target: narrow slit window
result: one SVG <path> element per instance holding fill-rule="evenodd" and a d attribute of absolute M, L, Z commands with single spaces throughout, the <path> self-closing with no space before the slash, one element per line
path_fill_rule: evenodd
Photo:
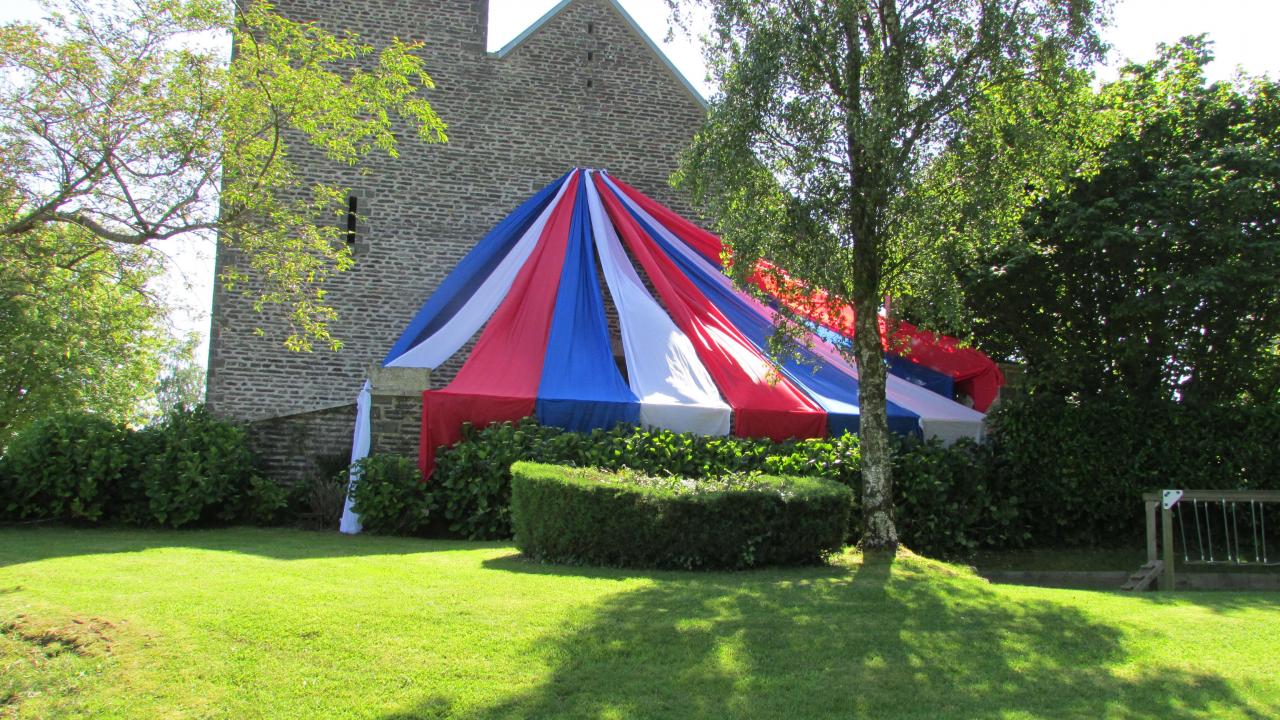
<path fill-rule="evenodd" d="M 587 60 L 588 62 L 592 62 L 594 57 L 594 55 L 593 51 L 588 51 L 587 54 Z"/>
<path fill-rule="evenodd" d="M 356 239 L 358 216 L 358 198 L 353 195 L 348 197 L 348 210 L 346 220 L 346 242 L 350 245 L 355 243 Z"/>
<path fill-rule="evenodd" d="M 590 89 L 593 85 L 593 83 L 592 79 L 587 79 L 586 82 L 586 87 Z"/>
<path fill-rule="evenodd" d="M 588 21 L 587 26 L 587 33 L 589 34 L 593 34 L 594 32 L 594 24 Z"/>

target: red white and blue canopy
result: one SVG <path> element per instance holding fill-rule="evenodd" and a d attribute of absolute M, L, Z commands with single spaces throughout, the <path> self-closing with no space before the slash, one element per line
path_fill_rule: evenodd
<path fill-rule="evenodd" d="M 435 448 L 457 442 L 464 422 L 479 425 L 534 416 L 542 423 L 581 432 L 626 423 L 706 434 L 784 439 L 818 437 L 858 431 L 858 370 L 839 353 L 853 318 L 843 310 L 819 312 L 785 301 L 813 321 L 814 335 L 775 368 L 766 353 L 776 310 L 735 288 L 719 269 L 720 240 L 603 171 L 572 170 L 530 198 L 486 235 L 441 284 L 386 356 L 385 367 L 438 368 L 479 333 L 474 348 L 450 385 L 424 393 L 421 456 L 424 472 L 433 466 Z M 950 399 L 957 382 L 975 378 L 970 355 L 960 373 L 953 367 L 930 367 L 916 360 L 938 354 L 932 336 L 920 332 L 908 357 L 889 355 L 888 422 L 893 432 L 951 439 L 981 436 L 983 414 Z M 600 275 L 617 310 L 625 368 L 619 366 L 613 355 Z M 953 359 L 962 351 L 952 346 L 940 354 Z"/>

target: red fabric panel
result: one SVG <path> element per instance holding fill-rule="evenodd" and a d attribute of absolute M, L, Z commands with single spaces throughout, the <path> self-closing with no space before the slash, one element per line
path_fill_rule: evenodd
<path fill-rule="evenodd" d="M 794 438 L 823 437 L 826 433 L 826 413 L 801 391 L 780 376 L 771 384 L 768 378 L 757 377 L 743 366 L 743 360 L 755 360 L 757 365 L 769 363 L 734 326 L 704 297 L 665 254 L 655 247 L 602 178 L 596 177 L 595 182 L 615 228 L 648 274 L 673 320 L 689 338 L 735 415 L 735 434 L 744 437 L 766 437 L 778 441 Z"/>
<path fill-rule="evenodd" d="M 453 381 L 441 390 L 424 392 L 423 415 L 419 460 L 424 477 L 429 477 L 434 468 L 435 447 L 452 445 L 459 440 L 462 424 L 467 421 L 478 427 L 507 420 L 514 421 L 532 415 L 546 354 L 546 349 L 581 171 L 577 171 L 553 212 L 535 248 L 515 279 L 508 294 L 489 321 L 476 345 Z"/>
<path fill-rule="evenodd" d="M 419 453 L 419 466 L 425 478 L 430 476 L 434 469 L 436 452 L 438 447 L 450 447 L 460 441 L 463 423 L 468 422 L 479 429 L 493 423 L 519 420 L 534 415 L 535 397 L 502 397 L 454 393 L 450 386 L 443 389 L 423 392 L 422 420 Z"/>
<path fill-rule="evenodd" d="M 610 175 L 610 179 L 632 200 L 662 225 L 666 227 L 696 251 L 716 264 L 720 264 L 724 244 L 719 237 L 689 221 L 668 208 L 646 196 L 634 188 Z"/>
<path fill-rule="evenodd" d="M 880 317 L 880 335 L 886 350 L 902 356 L 910 361 L 948 375 L 954 380 L 956 389 L 972 397 L 975 410 L 985 413 L 997 396 L 1005 380 L 997 364 L 977 349 L 961 347 L 958 339 L 922 330 L 909 323 L 899 321 L 893 333 L 888 332 L 885 319 Z M 783 271 L 762 259 L 750 281 L 780 300 L 793 311 L 850 338 L 854 332 L 854 310 L 848 303 L 828 297 L 823 291 L 810 292 L 798 282 L 787 277 Z M 723 244 L 717 236 L 697 226 L 617 179 L 611 178 L 634 201 L 698 252 L 716 262 L 720 262 Z"/>

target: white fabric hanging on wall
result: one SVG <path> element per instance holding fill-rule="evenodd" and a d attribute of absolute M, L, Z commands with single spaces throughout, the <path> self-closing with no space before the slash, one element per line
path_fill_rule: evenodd
<path fill-rule="evenodd" d="M 357 398 L 357 412 L 353 438 L 351 461 L 353 465 L 367 456 L 370 448 L 371 430 L 370 408 L 371 402 L 371 382 L 366 380 Z M 359 480 L 358 473 L 353 469 L 349 478 L 349 484 L 339 528 L 342 533 L 355 534 L 361 532 L 362 528 L 358 515 L 352 509 L 351 489 Z"/>
<path fill-rule="evenodd" d="M 470 340 L 490 318 L 507 295 L 516 277 L 537 244 L 550 217 L 569 185 L 568 181 L 562 183 L 554 198 L 511 250 L 468 300 L 447 323 L 434 333 L 390 362 L 385 367 L 436 368 L 447 360 Z"/>
<path fill-rule="evenodd" d="M 640 401 L 640 420 L 643 425 L 706 435 L 728 435 L 731 409 L 722 399 L 713 381 L 689 340 L 650 294 L 636 272 L 619 239 L 588 172 L 586 186 L 593 234 L 607 285 L 618 311 L 629 385 Z"/>

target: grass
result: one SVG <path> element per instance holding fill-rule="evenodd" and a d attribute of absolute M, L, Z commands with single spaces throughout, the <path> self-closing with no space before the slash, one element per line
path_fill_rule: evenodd
<path fill-rule="evenodd" d="M 966 569 L 909 555 L 865 563 L 852 554 L 830 567 L 712 574 L 609 571 L 529 564 L 508 545 L 415 540 L 254 529 L 172 532 L 0 528 L 0 717 L 209 718 L 788 718 L 1263 718 L 1280 716 L 1280 596 L 1260 594 L 1125 595 L 986 584 Z"/>
<path fill-rule="evenodd" d="M 1148 561 L 1145 548 L 1127 548 L 1067 549 L 1044 549 L 980 551 L 970 563 L 981 571 L 1115 571 L 1134 572 Z M 1175 568 L 1182 573 L 1280 573 L 1280 567 L 1247 562 L 1243 564 L 1209 564 L 1184 562 L 1183 556 L 1175 556 Z"/>

